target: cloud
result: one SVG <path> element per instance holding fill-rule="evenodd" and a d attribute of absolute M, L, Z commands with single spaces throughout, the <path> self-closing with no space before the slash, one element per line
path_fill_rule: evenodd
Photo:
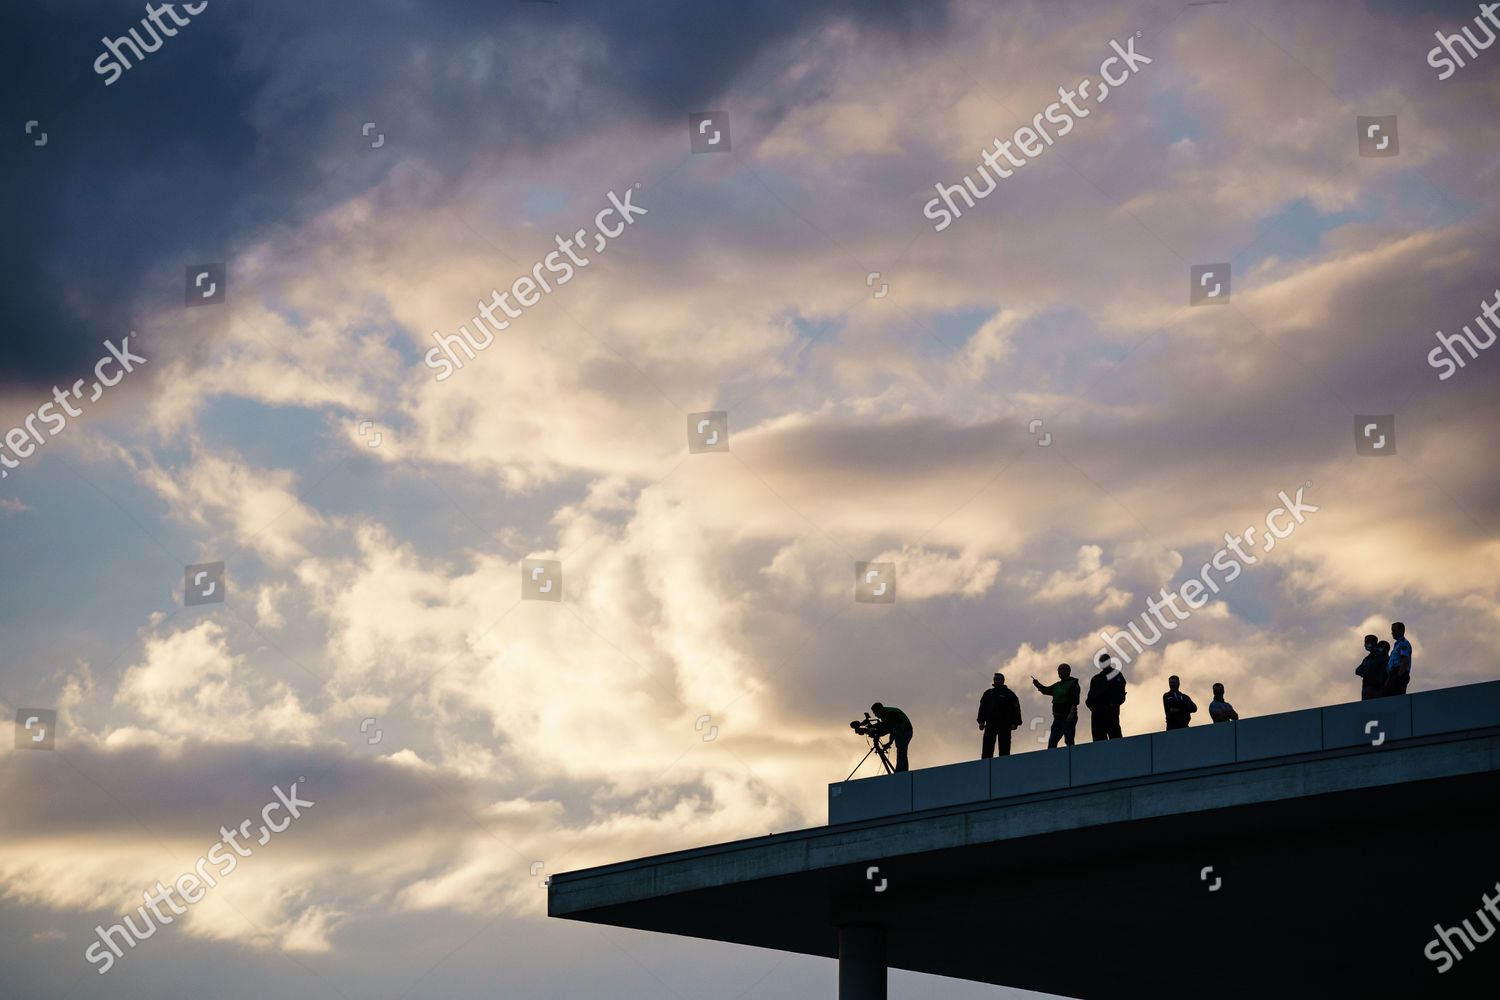
<path fill-rule="evenodd" d="M 141 470 L 142 479 L 169 504 L 175 516 L 192 525 L 205 528 L 236 544 L 234 548 L 251 548 L 269 562 L 283 564 L 305 556 L 313 534 L 326 525 L 325 519 L 297 497 L 295 490 L 296 475 L 286 470 L 261 470 L 233 457 L 201 450 L 187 469 L 180 471 L 152 464 Z"/>
<path fill-rule="evenodd" d="M 12 384 L 43 386 L 92 361 L 97 330 L 123 329 L 139 304 L 170 302 L 180 294 L 183 269 L 192 262 L 230 259 L 262 229 L 295 225 L 413 163 L 453 184 L 471 170 L 568 145 L 612 120 L 651 130 L 684 121 L 687 111 L 715 100 L 778 45 L 830 22 L 857 25 L 874 35 L 932 36 L 945 21 L 944 5 L 761 2 L 711 13 L 687 2 L 658 5 L 648 16 L 603 3 L 570 3 L 564 10 L 447 0 L 417 11 L 386 5 L 367 9 L 355 23 L 338 10 L 272 2 L 250 8 L 206 10 L 166 46 L 109 87 L 88 71 L 95 54 L 68 40 L 122 34 L 138 19 L 108 4 L 26 14 L 3 51 L 15 76 L 9 106 L 18 121 L 41 118 L 51 144 L 11 158 L 30 195 L 13 226 L 6 307 L 20 325 L 48 335 L 6 340 L 0 366 Z M 390 136 L 382 151 L 371 150 L 346 109 L 357 104 Z M 71 141 L 86 134 L 110 157 L 79 157 Z M 71 154 L 72 172 L 53 169 L 59 156 Z"/>
<path fill-rule="evenodd" d="M 1036 592 L 1036 599 L 1040 601 L 1065 601 L 1080 597 L 1087 597 L 1096 601 L 1093 608 L 1094 615 L 1104 615 L 1125 605 L 1129 600 L 1131 595 L 1112 586 L 1113 570 L 1102 565 L 1102 547 L 1095 545 L 1086 545 L 1079 548 L 1075 572 L 1070 573 L 1060 570 L 1050 575 Z"/>
<path fill-rule="evenodd" d="M 752 4 L 727 13 L 671 2 L 650 16 L 613 4 L 450 4 L 410 12 L 210 8 L 193 31 L 52 126 L 59 154 L 81 135 L 115 159 L 26 162 L 10 301 L 20 329 L 88 331 L 132 323 L 152 340 L 151 364 L 58 460 L 41 459 L 0 510 L 28 516 L 0 545 L 28 582 L 8 621 L 7 697 L 60 709 L 63 739 L 56 754 L 0 756 L 0 791 L 29 807 L 0 815 L 0 892 L 43 945 L 118 915 L 263 804 L 272 784 L 305 778 L 317 806 L 193 912 L 181 935 L 226 946 L 192 960 L 219 971 L 236 949 L 353 960 L 383 976 L 402 964 L 383 934 L 429 938 L 480 917 L 541 918 L 547 873 L 823 822 L 826 788 L 860 760 L 844 721 L 877 697 L 916 719 L 918 767 L 973 757 L 972 702 L 1001 668 L 1032 718 L 1048 709 L 1026 682 L 1070 661 L 1084 675 L 1103 629 L 1116 629 L 1304 483 L 1318 514 L 1127 669 L 1126 733 L 1157 730 L 1167 675 L 1178 673 L 1203 710 L 1216 680 L 1246 717 L 1355 697 L 1360 636 L 1406 619 L 1417 644 L 1418 688 L 1489 677 L 1486 639 L 1500 622 L 1500 570 L 1486 357 L 1441 384 L 1424 361 L 1436 329 L 1454 330 L 1496 286 L 1495 201 L 1484 130 L 1496 97 L 1483 82 L 1435 91 L 1346 41 L 1429 38 L 1433 25 L 1399 10 L 1103 10 L 1082 5 Z M 1152 65 L 1049 153 L 941 235 L 920 215 L 923 201 L 1099 63 L 1140 21 Z M 627 186 L 649 215 L 451 378 L 437 383 L 421 355 Z M 34 336 L 9 345 L 15 407 L 28 410 L 55 373 L 93 362 L 71 338 Z M 187 260 L 230 260 L 229 304 L 184 318 L 177 283 Z M 177 614 L 180 557 L 230 563 L 228 602 Z M 1402 115 L 1402 157 L 1359 159 L 1349 118 L 1376 105 Z M 734 154 L 692 157 L 681 132 L 689 110 L 729 109 Z M 1189 263 L 1230 259 L 1235 269 L 1230 306 L 1186 306 Z M 1398 455 L 1370 460 L 1352 453 L 1353 415 L 1397 412 Z M 563 562 L 563 602 L 521 600 L 519 562 L 530 555 Z M 898 563 L 896 606 L 853 602 L 855 561 Z M 688 413 L 728 411 L 730 452 L 689 454 Z M 18 62 L 18 93 L 38 93 L 64 60 L 50 40 Z M 86 10 L 10 38 L 96 37 L 103 14 Z M 25 600 L 66 606 L 71 626 L 40 635 Z M 376 151 L 357 132 L 369 115 L 388 138 Z M 617 984 L 583 959 L 570 973 Z"/>
<path fill-rule="evenodd" d="M 136 712 L 140 721 L 159 737 L 173 742 L 184 738 L 240 740 L 251 734 L 267 739 L 296 742 L 305 738 L 314 722 L 289 684 L 264 682 L 246 670 L 246 657 L 231 650 L 226 629 L 211 620 L 184 630 L 145 638 L 142 662 L 126 669 L 119 683 L 117 703 Z M 101 737 L 107 742 L 135 742 L 142 735 L 133 727 Z"/>
<path fill-rule="evenodd" d="M 1000 561 L 993 559 L 985 559 L 974 553 L 966 553 L 955 556 L 914 547 L 904 547 L 900 551 L 883 553 L 876 561 L 891 561 L 897 563 L 901 596 L 916 600 L 952 594 L 972 599 L 983 597 L 991 588 L 1000 570 Z"/>

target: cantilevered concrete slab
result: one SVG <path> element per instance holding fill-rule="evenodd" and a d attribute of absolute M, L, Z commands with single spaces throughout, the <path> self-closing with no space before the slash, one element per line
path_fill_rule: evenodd
<path fill-rule="evenodd" d="M 831 787 L 831 825 L 552 876 L 548 912 L 556 916 L 837 958 L 843 946 L 847 996 L 884 996 L 872 970 L 883 965 L 1079 997 L 1326 996 L 1469 996 L 1493 986 L 1500 966 L 1500 933 L 1441 974 L 1426 949 L 1438 925 L 1471 924 L 1500 879 L 1500 682 L 1173 733 L 1019 755 L 1010 761 L 976 762 Z"/>

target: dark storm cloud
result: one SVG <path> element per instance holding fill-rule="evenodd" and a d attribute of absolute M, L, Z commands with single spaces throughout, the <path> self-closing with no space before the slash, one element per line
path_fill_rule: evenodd
<path fill-rule="evenodd" d="M 14 754 L 0 770 L 0 791 L 8 801 L 26 801 L 26 810 L 8 810 L 0 820 L 0 835 L 13 840 L 65 836 L 133 837 L 143 833 L 161 840 L 184 833 L 211 835 L 221 824 L 237 822 L 274 799 L 273 784 L 287 791 L 297 782 L 299 796 L 315 801 L 313 825 L 330 837 L 367 827 L 372 814 L 389 820 L 391 829 L 419 829 L 432 817 L 450 815 L 460 799 L 471 812 L 483 808 L 479 798 L 465 782 L 329 747 L 258 746 L 242 744 L 194 744 L 179 753 L 146 746 L 107 749 L 85 744 L 64 747 L 57 758 L 35 760 Z"/>
<path fill-rule="evenodd" d="M 475 157 L 537 152 L 604 124 L 635 119 L 656 128 L 722 97 L 763 50 L 831 19 L 848 18 L 879 33 L 919 40 L 943 25 L 945 4 L 780 0 L 724 5 L 678 0 L 650 4 L 481 2 L 317 4 L 286 0 L 246 3 L 214 2 L 108 86 L 94 68 L 104 43 L 140 26 L 146 4 L 111 1 L 65 5 L 17 5 L 0 45 L 9 80 L 3 98 L 7 135 L 0 155 L 9 184 L 6 235 L 0 258 L 6 331 L 0 339 L 0 387 L 41 386 L 76 377 L 95 361 L 103 338 L 124 332 L 134 303 L 168 303 L 181 293 L 187 264 L 228 259 L 240 243 L 273 226 L 286 225 L 379 180 L 401 158 L 370 154 L 360 123 L 374 119 L 405 158 L 420 157 L 443 180 L 461 176 Z M 47 145 L 31 144 L 44 131 Z"/>

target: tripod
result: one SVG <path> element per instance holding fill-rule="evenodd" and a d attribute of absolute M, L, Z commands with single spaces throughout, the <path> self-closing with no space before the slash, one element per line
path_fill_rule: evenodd
<path fill-rule="evenodd" d="M 869 757 L 871 753 L 877 754 L 884 768 L 884 773 L 888 775 L 894 773 L 894 768 L 886 752 L 892 744 L 888 743 L 882 745 L 879 737 L 870 737 L 871 741 L 870 749 L 845 780 L 849 781 Z"/>

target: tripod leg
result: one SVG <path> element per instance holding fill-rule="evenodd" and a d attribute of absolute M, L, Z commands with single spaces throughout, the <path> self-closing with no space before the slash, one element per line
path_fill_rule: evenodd
<path fill-rule="evenodd" d="M 873 746 L 871 748 L 851 772 L 849 776 L 845 779 L 846 782 L 850 780 L 853 776 L 868 758 L 875 749 Z M 889 773 L 889 765 L 887 762 L 887 773 Z M 882 760 L 884 760 L 884 755 L 882 752 Z"/>

